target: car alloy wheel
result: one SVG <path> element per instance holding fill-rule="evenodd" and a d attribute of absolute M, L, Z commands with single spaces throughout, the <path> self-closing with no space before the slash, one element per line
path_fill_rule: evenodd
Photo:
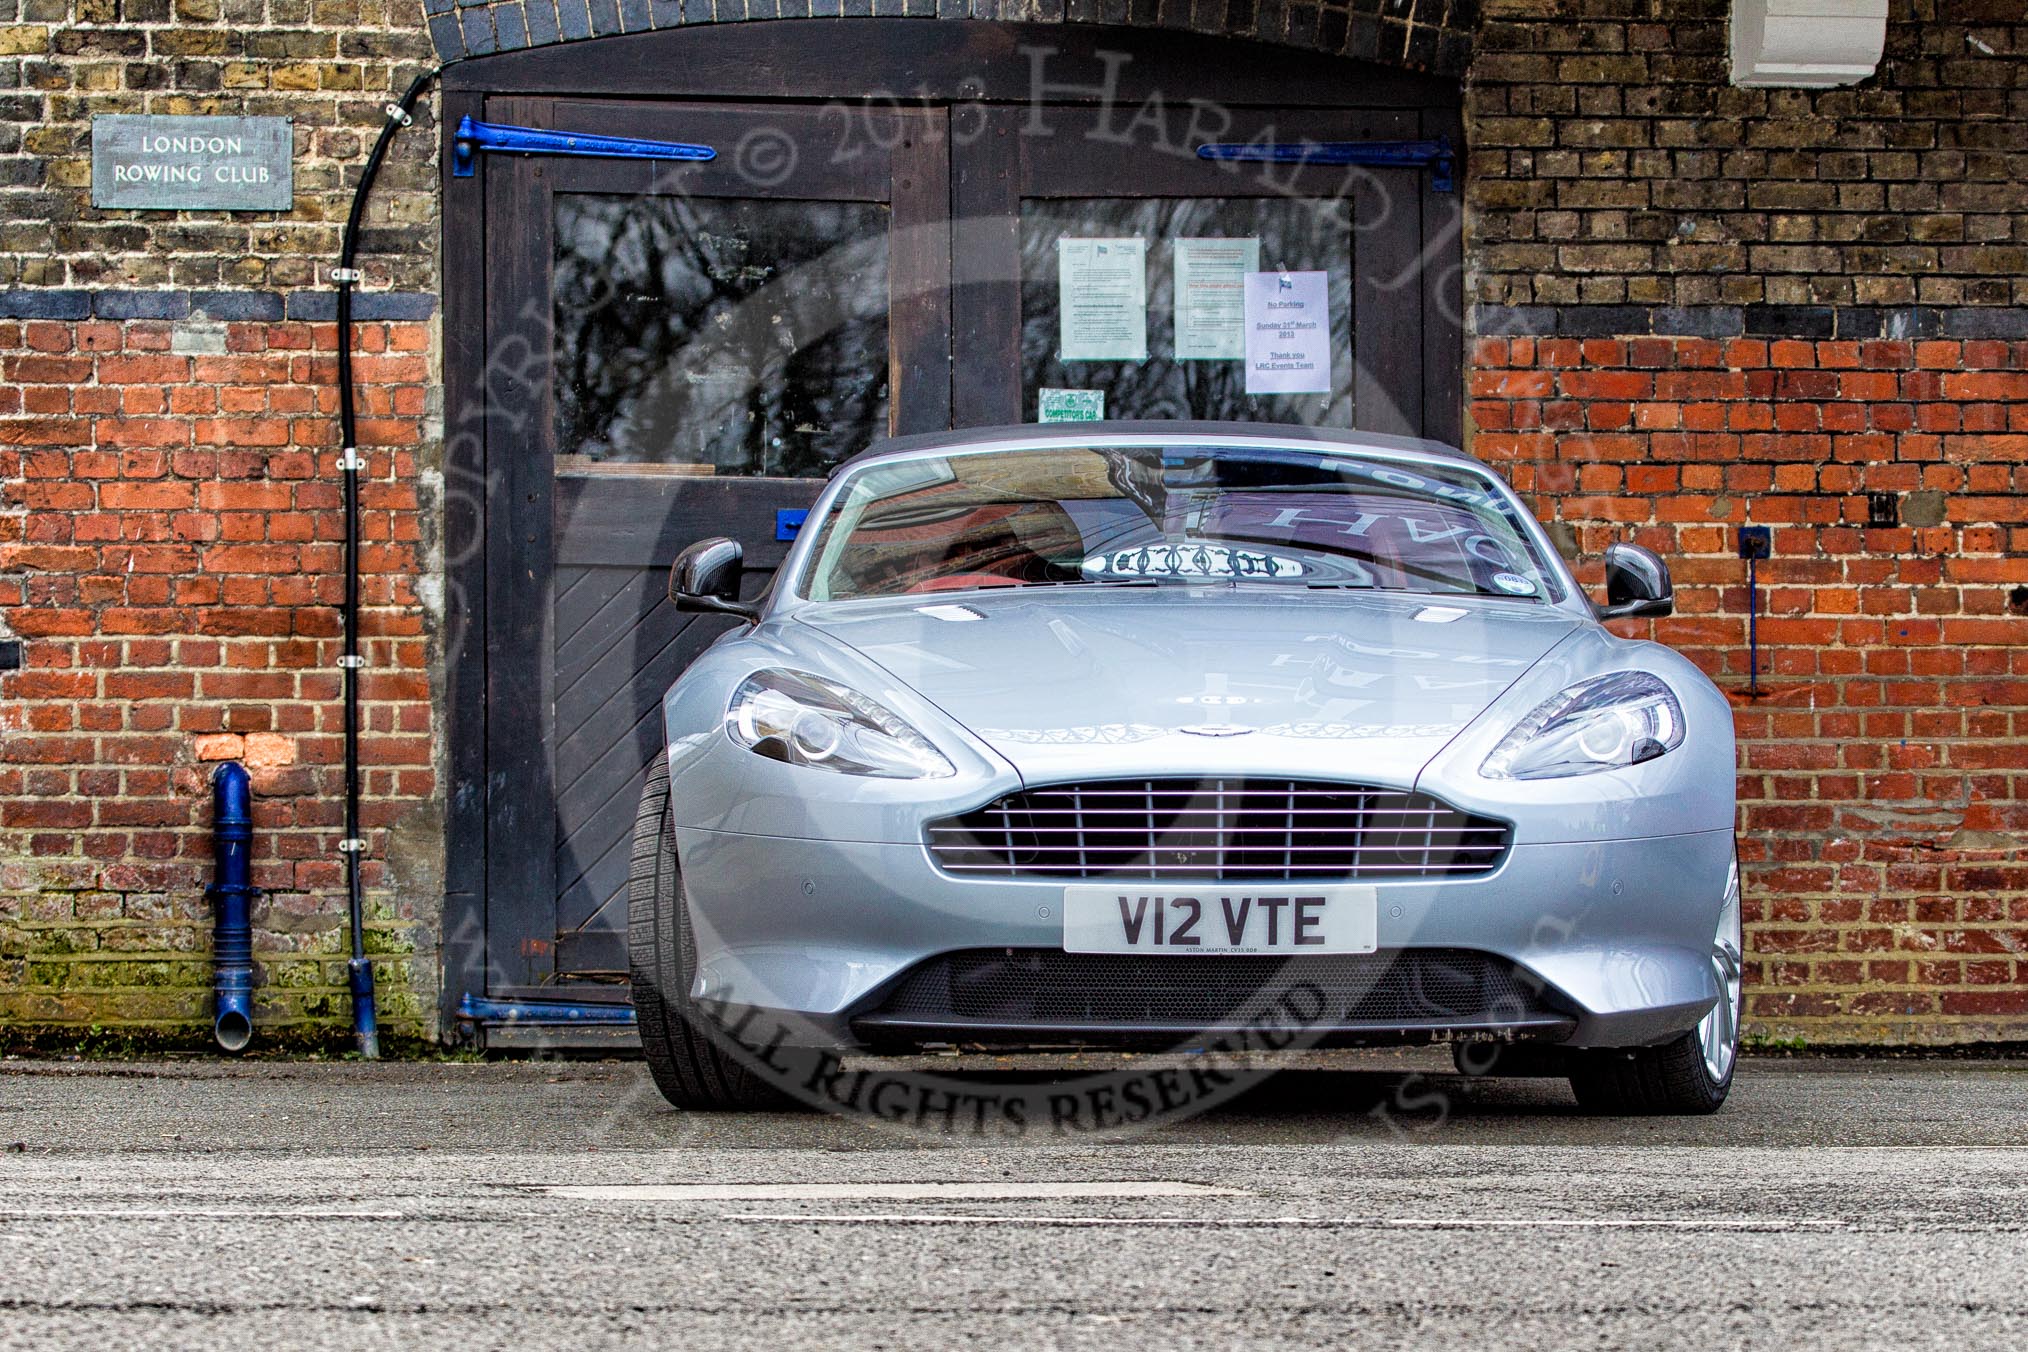
<path fill-rule="evenodd" d="M 1726 1081 L 1737 1055 L 1740 1033 L 1742 990 L 1743 944 L 1741 889 L 1736 859 L 1731 869 L 1712 948 L 1711 963 L 1720 998 L 1696 1029 L 1708 1075 L 1715 1085 Z"/>

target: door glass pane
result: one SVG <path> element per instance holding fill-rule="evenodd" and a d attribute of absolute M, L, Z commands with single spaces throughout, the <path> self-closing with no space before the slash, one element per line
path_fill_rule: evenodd
<path fill-rule="evenodd" d="M 888 207 L 874 203 L 558 193 L 555 199 L 554 310 L 558 471 L 817 477 L 888 430 Z"/>
<path fill-rule="evenodd" d="M 1193 199 L 1026 199 L 1021 206 L 1023 412 L 1026 421 L 1040 417 L 1041 390 L 1096 391 L 1102 395 L 1103 417 L 1261 420 L 1319 426 L 1353 425 L 1352 232 L 1344 200 L 1280 198 L 1201 198 Z M 1227 353 L 1239 338 L 1238 297 L 1230 289 L 1232 258 L 1256 259 L 1263 271 L 1326 272 L 1331 362 L 1328 391 L 1294 394 L 1248 394 L 1243 360 Z M 1065 357 L 1062 297 L 1088 276 L 1060 240 L 1144 240 L 1146 357 L 1111 356 L 1134 346 L 1133 335 L 1108 334 L 1103 318 L 1072 318 L 1072 336 L 1083 344 Z M 1239 251 L 1225 250 L 1226 271 L 1219 276 L 1218 251 L 1198 241 L 1233 241 Z M 1178 332 L 1178 257 L 1184 254 L 1187 282 Z M 1078 408 L 1077 396 L 1055 395 L 1057 407 Z M 1101 354 L 1095 359 L 1076 359 L 1077 351 Z"/>

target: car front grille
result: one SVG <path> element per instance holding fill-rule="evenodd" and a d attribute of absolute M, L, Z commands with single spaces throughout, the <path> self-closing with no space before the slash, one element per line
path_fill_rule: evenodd
<path fill-rule="evenodd" d="M 955 951 L 929 959 L 909 970 L 874 1007 L 854 1020 L 864 1028 L 989 1028 L 1000 1030 L 1206 1029 L 1245 1021 L 1290 994 L 1317 1031 L 1378 1027 L 1445 1029 L 1537 1027 L 1567 1023 L 1567 1016 L 1536 980 L 1490 953 L 1453 949 L 1395 949 L 1369 953 L 1291 957 L 1246 955 L 1208 956 L 1069 953 L 1058 949 L 997 949 Z"/>
<path fill-rule="evenodd" d="M 1426 794 L 1332 782 L 1230 778 L 1115 780 L 1047 786 L 1019 791 L 971 812 L 933 822 L 928 826 L 928 845 L 942 869 L 958 875 L 1079 879 L 1126 877 L 1233 881 L 1255 879 L 1390 879 L 1469 876 L 1497 869 L 1509 843 L 1508 823 L 1459 811 Z"/>

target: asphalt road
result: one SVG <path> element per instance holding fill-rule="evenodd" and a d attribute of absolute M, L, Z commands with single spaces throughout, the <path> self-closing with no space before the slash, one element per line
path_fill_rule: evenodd
<path fill-rule="evenodd" d="M 948 1138 L 811 1115 L 698 1117 L 663 1109 L 636 1064 L 0 1064 L 0 1347 L 622 1347 L 907 1348 L 962 1344 L 1052 1347 L 1840 1348 L 2019 1347 L 2028 1342 L 2028 1062 L 1746 1062 L 1729 1109 L 1711 1119 L 1601 1121 L 1578 1118 L 1562 1085 L 1381 1074 L 1284 1074 L 1241 1101 L 1137 1137 Z"/>

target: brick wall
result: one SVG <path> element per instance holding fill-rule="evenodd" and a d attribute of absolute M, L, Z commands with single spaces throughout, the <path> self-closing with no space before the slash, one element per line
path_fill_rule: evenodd
<path fill-rule="evenodd" d="M 1749 1031 L 1815 1042 L 2021 1040 L 2028 1025 L 2028 468 L 2028 14 L 2003 0 L 1894 0 L 1882 72 L 1858 88 L 1811 92 L 1729 87 L 1723 0 L 1587 0 L 1578 19 L 1541 0 L 1490 0 L 1467 87 L 1474 450 L 1504 468 L 1584 560 L 1629 536 L 1674 559 L 1681 610 L 1653 632 L 1692 655 L 1734 698 L 1741 741 L 1741 846 L 1748 903 Z M 1749 522 L 1772 527 L 1774 558 L 1760 566 L 1761 695 L 1747 695 L 1747 598 L 1736 528 Z M 1876 494 L 1901 524 L 1869 528 Z"/>
<path fill-rule="evenodd" d="M 166 288 L 203 293 L 284 291 L 325 284 L 364 153 L 386 119 L 381 108 L 434 60 L 414 0 L 0 0 L 0 288 Z M 141 113 L 281 115 L 295 119 L 295 209 L 286 214 L 99 211 L 89 202 L 91 115 Z M 369 286 L 435 294 L 434 129 L 420 119 L 382 171 L 364 244 Z"/>
<path fill-rule="evenodd" d="M 1732 696 L 1741 743 L 1741 856 L 1747 896 L 1749 1027 L 1763 1035 L 1819 1042 L 2020 1040 L 2028 1015 L 2028 557 L 2028 341 L 1883 340 L 1650 337 L 1483 337 L 1475 346 L 1471 388 L 1477 452 L 1500 467 L 1589 560 L 1614 539 L 1631 538 L 1672 559 L 1680 606 L 1652 634 L 1692 655 Z M 1760 694 L 1748 694 L 1746 569 L 1737 556 L 1737 526 L 1749 522 L 1771 527 L 1774 558 L 1760 566 Z M 1869 493 L 1892 497 L 1903 524 L 1869 528 Z M 1600 585 L 1596 563 L 1580 577 Z"/>
<path fill-rule="evenodd" d="M 2028 140 L 2028 14 L 2016 0 L 1893 0 L 1881 72 L 1858 87 L 1822 91 L 1736 88 L 1727 83 L 1727 0 L 1490 0 L 1466 88 L 1474 300 L 1504 306 L 1887 306 L 2028 305 Z"/>
<path fill-rule="evenodd" d="M 0 609 L 23 646 L 24 666 L 0 676 L 0 1028 L 186 1027 L 206 1019 L 209 979 L 209 768 L 220 758 L 245 760 L 255 788 L 256 947 L 265 970 L 258 1008 L 265 1038 L 287 1039 L 345 1023 L 342 866 L 337 852 L 342 754 L 336 639 L 343 523 L 333 430 L 335 325 L 287 320 L 230 322 L 93 319 L 0 321 L 0 469 L 8 512 L 0 518 Z M 383 1017 L 396 1035 L 432 1030 L 440 828 L 430 694 L 433 656 L 417 579 L 429 576 L 430 511 L 418 460 L 430 387 L 433 325 L 386 321 L 360 324 L 365 637 L 363 814 L 371 844 L 372 950 L 398 960 L 381 963 Z"/>
<path fill-rule="evenodd" d="M 396 0 L 0 0 L 0 637 L 19 641 L 23 667 L 0 678 L 0 1045 L 52 1028 L 67 1042 L 94 1027 L 200 1038 L 209 1022 L 208 770 L 224 756 L 246 760 L 256 787 L 256 882 L 271 894 L 255 911 L 262 1039 L 315 1038 L 346 1026 L 339 816 L 341 745 L 335 661 L 342 527 L 335 448 L 331 266 L 359 167 L 390 101 L 432 57 L 419 4 Z M 364 515 L 368 654 L 364 792 L 373 860 L 367 868 L 383 1013 L 393 1034 L 433 1033 L 442 836 L 429 689 L 436 667 L 434 620 L 413 580 L 430 578 L 435 464 L 435 133 L 427 108 L 382 172 L 365 236 L 362 445 L 371 446 Z M 285 115 L 295 120 L 295 209 L 287 214 L 100 212 L 89 203 L 91 115 L 134 112 Z"/>

